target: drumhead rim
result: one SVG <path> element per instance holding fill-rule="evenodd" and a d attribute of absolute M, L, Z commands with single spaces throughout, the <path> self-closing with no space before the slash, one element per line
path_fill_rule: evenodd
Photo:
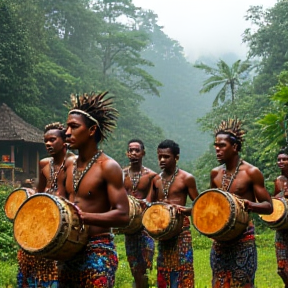
<path fill-rule="evenodd" d="M 229 232 L 223 233 L 225 234 L 221 233 L 226 229 L 228 228 L 230 229 L 235 226 L 236 220 L 235 213 L 230 213 L 229 217 L 222 227 L 222 228 L 217 231 L 213 233 L 210 233 L 202 231 L 195 225 L 193 213 L 196 202 L 200 199 L 202 195 L 207 193 L 210 192 L 218 192 L 228 197 L 227 201 L 231 203 L 231 202 L 235 203 L 234 202 L 233 196 L 237 198 L 237 195 L 231 193 L 220 189 L 218 188 L 213 188 L 205 190 L 199 194 L 193 202 L 192 205 L 192 211 L 191 213 L 192 223 L 194 227 L 199 233 L 208 237 L 215 238 L 216 238 L 221 235 L 222 236 L 223 236 Z M 230 212 L 232 212 L 231 207 L 230 208 Z"/>
<path fill-rule="evenodd" d="M 24 250 L 29 253 L 36 254 L 40 254 L 50 246 L 48 245 L 52 245 L 53 241 L 54 239 L 55 241 L 55 237 L 59 232 L 61 228 L 62 223 L 63 223 L 61 215 L 61 213 L 59 213 L 59 223 L 57 229 L 50 242 L 44 247 L 40 249 L 32 249 L 28 250 L 23 247 L 18 241 L 15 234 L 15 229 L 13 225 L 13 232 L 14 238 L 19 246 Z M 14 223 L 16 219 L 18 214 L 19 214 L 22 207 L 27 203 L 37 197 L 47 196 L 49 198 L 55 203 L 58 208 L 60 207 L 55 199 L 55 197 L 57 197 L 62 200 L 60 197 L 43 192 L 40 193 L 38 192 L 25 200 L 20 206 L 15 216 L 14 221 Z M 69 229 L 71 229 L 70 226 Z"/>

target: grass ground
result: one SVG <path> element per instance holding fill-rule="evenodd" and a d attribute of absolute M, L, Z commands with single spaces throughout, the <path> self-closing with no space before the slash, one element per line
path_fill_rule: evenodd
<path fill-rule="evenodd" d="M 277 274 L 277 269 L 274 245 L 274 231 L 268 230 L 256 238 L 256 241 L 258 249 L 258 266 L 255 283 L 255 288 L 283 288 L 282 280 L 280 278 Z M 195 288 L 211 288 L 211 271 L 209 263 L 209 259 L 211 240 L 206 237 L 200 235 L 193 230 L 194 261 L 195 279 Z M 121 235 L 117 235 L 116 238 L 117 249 L 119 257 L 119 265 L 116 276 L 116 281 L 115 288 L 131 288 L 132 278 L 128 264 L 126 260 L 124 242 L 124 237 Z M 14 258 L 9 261 L 3 262 L 0 261 L 0 288 L 16 288 L 16 279 L 17 265 Z M 149 275 L 150 287 L 157 287 L 156 280 L 156 261 L 154 261 L 154 266 Z"/>

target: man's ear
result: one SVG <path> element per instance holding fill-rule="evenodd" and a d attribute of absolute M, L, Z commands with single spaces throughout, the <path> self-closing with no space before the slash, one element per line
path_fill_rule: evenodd
<path fill-rule="evenodd" d="M 95 134 L 97 127 L 97 125 L 94 125 L 89 128 L 90 132 L 90 136 L 93 136 Z"/>
<path fill-rule="evenodd" d="M 179 155 L 178 153 L 175 157 L 176 163 L 179 159 Z"/>
<path fill-rule="evenodd" d="M 143 156 L 147 155 L 146 154 L 145 148 L 143 151 Z"/>

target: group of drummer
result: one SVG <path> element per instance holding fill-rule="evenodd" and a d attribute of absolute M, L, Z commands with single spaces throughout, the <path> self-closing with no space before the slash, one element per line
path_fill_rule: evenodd
<path fill-rule="evenodd" d="M 78 233 L 87 233 L 87 243 L 81 251 L 64 259 L 47 260 L 46 257 L 35 257 L 31 251 L 20 250 L 18 282 L 18 287 L 113 287 L 115 282 L 115 274 L 118 264 L 118 258 L 110 227 L 125 233 L 125 244 L 127 257 L 134 280 L 133 287 L 140 288 L 148 287 L 147 269 L 152 269 L 154 250 L 154 240 L 158 240 L 157 277 L 157 286 L 161 288 L 194 287 L 193 251 L 189 217 L 192 213 L 192 221 L 197 230 L 213 239 L 210 261 L 212 272 L 212 288 L 239 287 L 248 288 L 253 287 L 257 265 L 257 257 L 253 224 L 250 218 L 250 212 L 270 215 L 273 211 L 272 200 L 264 185 L 264 178 L 259 169 L 243 160 L 239 156 L 244 138 L 244 132 L 238 119 L 230 119 L 221 122 L 215 131 L 215 149 L 217 159 L 221 165 L 211 170 L 210 179 L 210 190 L 205 193 L 198 193 L 194 176 L 178 167 L 177 163 L 180 153 L 179 145 L 171 140 L 165 140 L 157 146 L 158 162 L 162 172 L 158 174 L 143 165 L 142 160 L 145 154 L 144 142 L 136 138 L 128 142 L 127 156 L 131 164 L 122 170 L 118 163 L 98 149 L 97 144 L 105 139 L 116 126 L 117 112 L 113 107 L 111 98 L 107 98 L 106 93 L 71 95 L 72 106 L 67 118 L 67 129 L 58 128 L 45 130 L 44 141 L 51 158 L 40 162 L 40 173 L 37 192 L 46 192 L 71 202 L 79 219 L 79 227 L 73 227 Z M 287 237 L 288 233 L 286 229 L 277 231 L 276 242 L 279 273 L 288 288 Z M 285 190 L 287 183 L 288 157 L 288 151 L 278 156 L 279 162 L 284 163 L 279 166 L 282 171 L 283 177 L 277 180 L 275 186 L 275 194 L 282 197 L 278 192 Z M 139 212 L 142 220 L 137 231 L 130 229 L 136 218 L 139 223 Z M 37 265 L 32 270 L 33 261 L 49 261 L 41 269 Z M 72 150 L 78 150 L 78 156 L 67 154 L 67 142 Z M 55 275 L 49 271 L 46 278 L 46 267 L 58 269 Z M 187 195 L 194 202 L 192 207 L 186 207 Z M 27 263 L 23 262 L 23 257 L 28 259 Z M 196 209 L 197 202 L 200 208 Z M 24 203 L 28 202 L 32 195 Z"/>

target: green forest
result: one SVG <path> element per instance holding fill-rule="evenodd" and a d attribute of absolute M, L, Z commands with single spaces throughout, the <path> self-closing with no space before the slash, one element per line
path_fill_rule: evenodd
<path fill-rule="evenodd" d="M 248 27 L 242 34 L 242 40 L 248 47 L 247 59 L 239 59 L 235 54 L 232 59 L 200 59 L 193 63 L 188 61 L 180 44 L 164 33 L 156 13 L 135 6 L 132 0 L 0 0 L 0 104 L 5 103 L 27 122 L 42 130 L 46 124 L 57 121 L 65 123 L 68 111 L 63 103 L 69 101 L 71 93 L 78 93 L 107 91 L 114 97 L 115 107 L 120 111 L 117 128 L 107 141 L 101 145 L 105 152 L 124 166 L 128 164 L 125 153 L 128 141 L 134 137 L 144 140 L 146 151 L 144 165 L 159 172 L 156 150 L 158 144 L 167 137 L 180 144 L 181 149 L 179 167 L 195 175 L 199 192 L 209 189 L 209 177 L 211 169 L 217 165 L 213 144 L 213 131 L 220 121 L 229 117 L 236 117 L 242 120 L 246 132 L 244 145 L 241 157 L 259 168 L 264 175 L 267 188 L 272 194 L 274 180 L 279 173 L 276 163 L 277 151 L 287 143 L 288 99 L 288 0 L 278 0 L 274 7 L 265 10 L 262 6 L 251 6 L 244 16 Z M 16 255 L 12 237 L 11 226 L 0 218 L 0 261 Z M 5 187 L 1 200 L 8 193 Z"/>

